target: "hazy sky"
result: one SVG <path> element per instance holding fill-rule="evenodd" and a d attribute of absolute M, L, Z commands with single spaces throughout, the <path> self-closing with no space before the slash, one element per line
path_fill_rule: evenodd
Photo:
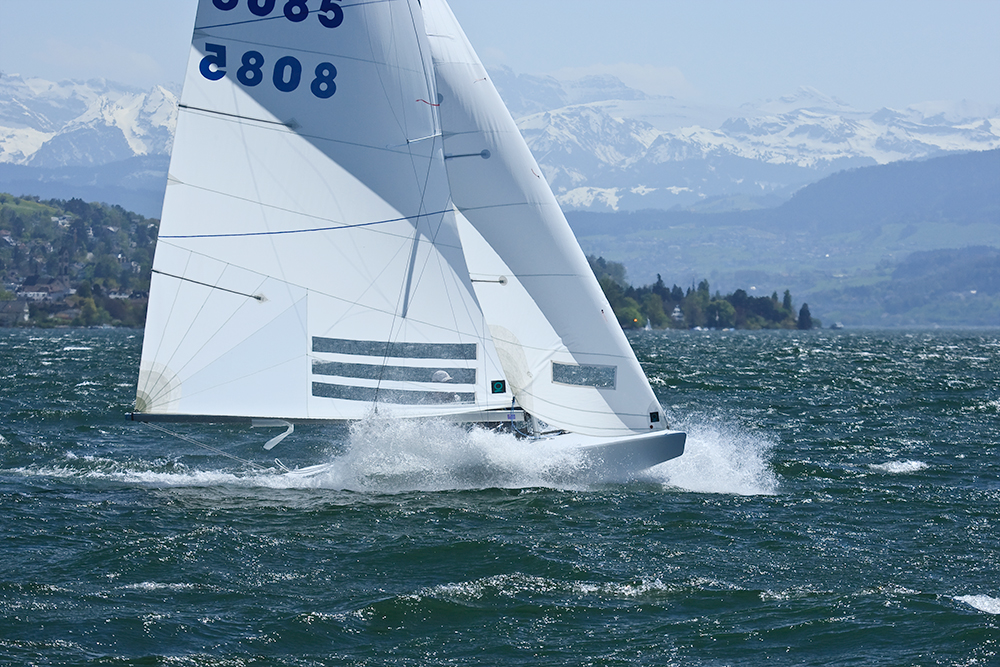
<path fill-rule="evenodd" d="M 964 99 L 1000 105 L 1000 0 L 540 0 L 450 0 L 455 13 L 487 65 L 506 64 L 518 72 L 570 76 L 601 72 L 615 73 L 628 84 L 656 94 L 667 94 L 704 103 L 731 105 L 781 96 L 806 84 L 861 109 L 874 110 L 882 106 L 901 107 L 924 101 Z M 146 88 L 156 83 L 181 83 L 197 0 L 0 0 L 0 71 L 53 79 L 102 77 Z"/>

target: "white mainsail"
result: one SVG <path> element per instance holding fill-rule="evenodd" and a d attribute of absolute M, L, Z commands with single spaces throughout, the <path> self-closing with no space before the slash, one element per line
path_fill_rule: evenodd
<path fill-rule="evenodd" d="M 470 156 L 448 159 L 448 175 L 453 201 L 467 223 L 459 226 L 472 276 L 507 276 L 506 284 L 477 282 L 476 289 L 507 376 L 520 405 L 546 422 L 577 433 L 611 436 L 666 428 L 657 401 L 554 196 L 484 68 L 445 0 L 422 0 L 440 98 L 440 115 L 446 156 Z"/>
<path fill-rule="evenodd" d="M 510 406 L 512 395 L 491 385 L 503 375 L 469 277 L 450 200 L 437 112 L 434 80 L 418 0 L 347 4 L 329 1 L 200 0 L 156 252 L 137 396 L 138 415 L 241 416 L 298 419 L 358 419 L 380 404 L 403 416 L 455 414 Z"/>
<path fill-rule="evenodd" d="M 360 419 L 376 408 L 397 416 L 468 416 L 511 407 L 512 401 L 549 424 L 583 436 L 623 436 L 665 429 L 660 407 L 548 185 L 445 0 L 384 0 L 351 4 L 329 0 L 200 0 L 156 252 L 137 396 L 137 418 L 272 418 L 292 420 Z"/>

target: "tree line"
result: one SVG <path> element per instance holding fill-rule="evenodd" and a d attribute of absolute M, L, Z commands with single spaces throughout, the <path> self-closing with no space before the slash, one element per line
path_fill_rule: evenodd
<path fill-rule="evenodd" d="M 658 273 L 655 284 L 634 287 L 626 281 L 624 265 L 591 255 L 588 260 L 621 326 L 626 329 L 651 328 L 772 329 L 808 329 L 821 326 L 819 320 L 812 317 L 807 304 L 803 304 L 796 314 L 790 291 L 786 290 L 780 300 L 776 291 L 771 296 L 753 297 L 741 288 L 724 297 L 717 290 L 713 296 L 708 280 L 703 280 L 685 290 L 676 284 L 668 288 Z"/>

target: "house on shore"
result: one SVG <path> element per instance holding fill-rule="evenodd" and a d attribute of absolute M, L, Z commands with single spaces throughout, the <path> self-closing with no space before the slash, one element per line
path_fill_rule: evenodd
<path fill-rule="evenodd" d="M 75 293 L 67 284 L 56 278 L 43 278 L 35 276 L 27 279 L 18 289 L 16 294 L 19 298 L 31 301 L 60 301 Z"/>

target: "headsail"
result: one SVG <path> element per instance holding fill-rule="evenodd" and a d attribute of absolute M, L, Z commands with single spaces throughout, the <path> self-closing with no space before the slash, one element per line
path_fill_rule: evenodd
<path fill-rule="evenodd" d="M 511 395 L 490 383 L 503 375 L 468 273 L 450 197 L 437 110 L 437 92 L 418 0 L 347 4 L 330 0 L 200 0 L 157 246 L 137 397 L 138 416 L 242 416 L 296 419 L 349 419 L 362 417 L 379 404 L 405 416 L 454 414 L 510 405 Z"/>
<path fill-rule="evenodd" d="M 452 198 L 460 213 L 462 240 L 471 274 L 486 280 L 475 285 L 507 377 L 521 406 L 550 424 L 579 433 L 610 436 L 665 428 L 657 401 L 554 196 L 486 72 L 445 0 L 422 0 L 440 99 L 440 115 Z M 489 277 L 505 276 L 504 285 Z"/>

